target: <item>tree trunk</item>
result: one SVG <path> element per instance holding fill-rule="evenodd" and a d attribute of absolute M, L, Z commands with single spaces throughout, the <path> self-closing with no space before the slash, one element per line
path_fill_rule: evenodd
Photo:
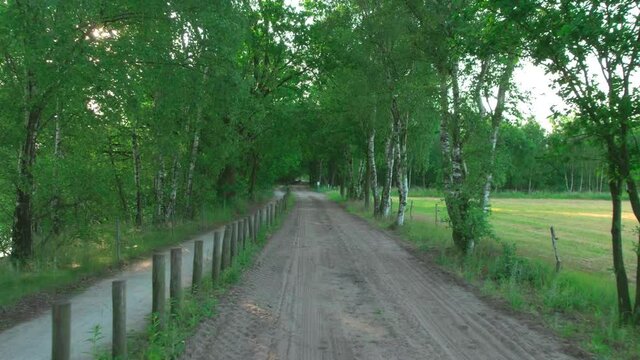
<path fill-rule="evenodd" d="M 166 207 L 165 220 L 167 223 L 171 222 L 175 219 L 177 203 L 178 179 L 178 174 L 180 169 L 180 165 L 177 153 L 174 156 L 172 168 L 171 190 L 170 192 L 168 205 Z"/>
<path fill-rule="evenodd" d="M 193 219 L 195 215 L 192 202 L 193 184 L 195 169 L 198 153 L 200 137 L 200 128 L 199 124 L 196 124 L 193 137 L 191 152 L 186 184 L 185 189 L 185 214 L 188 219 Z"/>
<path fill-rule="evenodd" d="M 634 321 L 636 326 L 640 324 L 640 232 L 638 232 L 638 238 L 636 254 L 637 254 L 636 259 L 636 287 L 634 313 Z"/>
<path fill-rule="evenodd" d="M 60 108 L 57 106 L 57 112 L 54 118 L 55 122 L 54 149 L 54 156 L 58 164 L 54 167 L 55 191 L 51 204 L 52 220 L 52 234 L 55 236 L 59 236 L 62 230 L 61 208 L 62 200 L 60 194 L 61 192 L 59 187 L 58 172 L 58 167 L 59 163 L 63 157 L 61 148 L 62 134 L 60 119 Z"/>
<path fill-rule="evenodd" d="M 257 175 L 259 163 L 258 156 L 254 151 L 252 151 L 251 162 L 251 171 L 250 180 L 249 195 L 251 200 L 255 202 L 256 196 L 256 191 Z"/>
<path fill-rule="evenodd" d="M 358 177 L 356 189 L 356 196 L 358 200 L 363 200 L 363 197 L 364 193 L 363 188 L 366 187 L 366 162 L 362 160 L 359 161 L 358 172 Z"/>
<path fill-rule="evenodd" d="M 470 205 L 468 196 L 464 191 L 464 185 L 465 177 L 460 128 L 459 124 L 460 106 L 459 89 L 457 75 L 457 69 L 454 68 L 451 73 L 452 102 L 453 110 L 449 109 L 447 78 L 446 72 L 441 74 L 440 89 L 441 125 L 440 143 L 443 156 L 443 179 L 445 187 L 445 201 L 452 231 L 452 236 L 455 246 L 464 254 L 474 251 L 475 243 L 473 236 L 473 229 L 470 223 L 468 210 Z"/>
<path fill-rule="evenodd" d="M 580 177 L 579 188 L 578 192 L 582 192 L 583 188 L 584 170 L 582 166 L 580 172 Z"/>
<path fill-rule="evenodd" d="M 166 175 L 164 156 L 160 155 L 158 160 L 159 168 L 155 177 L 154 182 L 154 186 L 156 201 L 156 207 L 154 223 L 158 224 L 161 223 L 164 219 L 165 214 L 164 213 L 165 208 L 164 205 L 164 186 Z"/>
<path fill-rule="evenodd" d="M 16 187 L 16 204 L 14 212 L 14 221 L 12 227 L 12 258 L 22 262 L 32 257 L 33 251 L 33 235 L 32 231 L 33 221 L 32 197 L 33 193 L 34 181 L 32 169 L 36 159 L 36 146 L 42 111 L 42 107 L 34 105 L 34 102 L 37 97 L 37 92 L 34 75 L 30 70 L 25 70 L 26 77 L 23 98 L 23 112 L 25 127 L 25 136 L 19 159 L 18 180 Z"/>
<path fill-rule="evenodd" d="M 637 185 L 630 171 L 629 164 L 631 159 L 626 145 L 623 145 L 622 152 L 622 167 L 621 174 L 626 178 L 627 191 L 632 210 L 637 224 L 640 223 L 640 196 Z M 640 231 L 638 234 L 638 241 L 636 251 L 637 257 L 636 268 L 637 266 L 636 275 L 636 288 L 634 312 L 634 320 L 635 324 L 640 325 Z"/>
<path fill-rule="evenodd" d="M 116 160 L 114 156 L 113 142 L 111 138 L 109 141 L 109 147 L 108 152 L 109 158 L 114 174 L 114 179 L 120 203 L 122 210 L 122 214 L 127 217 L 128 211 L 128 207 L 127 198 L 124 190 L 124 186 L 116 165 Z"/>
<path fill-rule="evenodd" d="M 397 128 L 398 139 L 396 145 L 397 176 L 399 197 L 397 217 L 396 218 L 396 226 L 404 226 L 405 210 L 407 205 L 408 187 L 407 162 L 407 137 L 408 115 L 407 118 L 404 122 L 400 118 Z"/>
<path fill-rule="evenodd" d="M 375 159 L 375 138 L 376 132 L 374 128 L 370 132 L 368 139 L 367 156 L 370 172 L 369 186 L 371 187 L 371 191 L 373 198 L 374 217 L 375 216 L 379 215 L 379 206 L 380 200 L 377 185 L 377 171 Z"/>
<path fill-rule="evenodd" d="M 195 216 L 195 212 L 193 206 L 192 196 L 193 192 L 193 184 L 196 164 L 199 148 L 200 137 L 202 117 L 202 99 L 199 99 L 196 105 L 196 115 L 194 123 L 194 132 L 192 144 L 186 185 L 185 188 L 185 214 L 187 218 L 192 220 Z M 207 67 L 203 71 L 202 86 L 206 85 L 208 78 L 209 68 Z"/>
<path fill-rule="evenodd" d="M 484 212 L 488 213 L 490 209 L 490 196 L 492 188 L 493 180 L 493 167 L 495 163 L 495 154 L 497 142 L 498 138 L 499 126 L 493 126 L 492 131 L 490 142 L 490 152 L 489 169 L 487 173 L 485 182 L 483 190 L 483 200 L 482 207 Z"/>
<path fill-rule="evenodd" d="M 571 169 L 570 186 L 570 192 L 573 193 L 574 191 L 574 166 L 575 165 L 571 164 Z"/>
<path fill-rule="evenodd" d="M 365 173 L 364 184 L 363 188 L 364 202 L 364 209 L 368 211 L 370 211 L 369 210 L 371 206 L 371 165 L 367 154 L 365 165 L 366 170 Z"/>
<path fill-rule="evenodd" d="M 136 201 L 135 224 L 137 227 L 141 227 L 143 222 L 142 190 L 141 187 L 141 163 L 137 131 L 134 126 L 131 133 L 132 139 L 132 152 L 134 164 L 134 176 L 136 191 Z"/>
<path fill-rule="evenodd" d="M 491 117 L 491 125 L 490 150 L 488 168 L 486 179 L 483 191 L 483 202 L 482 207 L 484 212 L 487 213 L 490 209 L 490 197 L 493 181 L 493 173 L 495 165 L 496 149 L 498 139 L 499 129 L 503 119 L 503 115 L 505 107 L 505 102 L 508 88 L 511 82 L 512 75 L 518 58 L 515 53 L 509 56 L 507 65 L 503 73 L 501 74 L 496 102 L 496 106 Z M 481 108 L 481 116 L 484 111 L 482 101 L 478 98 L 479 105 Z M 485 81 L 482 77 L 480 81 Z"/>
<path fill-rule="evenodd" d="M 392 125 L 392 129 L 386 142 L 385 157 L 385 163 L 386 169 L 380 203 L 379 216 L 386 217 L 390 216 L 391 206 L 391 199 L 390 195 L 393 177 L 395 150 L 395 130 Z"/>
<path fill-rule="evenodd" d="M 612 201 L 612 225 L 611 229 L 614 272 L 616 278 L 616 282 L 618 298 L 618 309 L 621 322 L 626 323 L 630 321 L 632 314 L 630 296 L 626 271 L 624 264 L 622 244 L 622 222 L 621 218 L 622 214 L 621 196 L 622 190 L 622 181 L 619 179 L 610 179 L 610 190 Z"/>

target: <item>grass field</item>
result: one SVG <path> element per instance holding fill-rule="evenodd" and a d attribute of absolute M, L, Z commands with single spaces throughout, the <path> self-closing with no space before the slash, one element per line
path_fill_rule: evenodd
<path fill-rule="evenodd" d="M 498 240 L 516 244 L 517 253 L 525 257 L 539 259 L 551 263 L 555 263 L 550 237 L 550 226 L 554 226 L 558 239 L 558 251 L 564 268 L 588 272 L 613 277 L 610 239 L 611 205 L 609 201 L 603 200 L 526 199 L 499 199 L 492 200 L 491 224 Z M 637 226 L 629 204 L 625 203 L 623 207 L 623 235 L 626 265 L 630 275 L 635 274 L 636 264 Z M 430 197 L 410 197 L 409 201 L 414 201 L 413 216 L 415 220 L 434 221 L 436 203 L 441 211 L 440 216 L 446 216 L 445 204 L 440 198 Z"/>

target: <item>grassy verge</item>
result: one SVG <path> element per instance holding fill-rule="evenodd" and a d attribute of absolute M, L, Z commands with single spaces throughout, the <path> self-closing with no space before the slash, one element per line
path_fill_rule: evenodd
<path fill-rule="evenodd" d="M 48 244 L 37 249 L 35 260 L 30 263 L 27 270 L 16 269 L 7 259 L 0 259 L 0 308 L 10 307 L 23 297 L 41 292 L 67 288 L 88 278 L 98 277 L 129 262 L 149 255 L 156 249 L 170 246 L 183 241 L 201 232 L 219 225 L 248 210 L 249 204 L 245 199 L 239 199 L 223 207 L 208 208 L 202 209 L 200 219 L 180 222 L 170 226 L 137 228 L 122 223 L 120 227 L 121 247 L 121 263 L 116 262 L 115 249 L 115 222 L 111 224 L 98 224 L 90 226 L 88 230 L 68 236 L 56 244 Z M 260 200 L 267 198 L 268 193 L 260 195 Z"/>
<path fill-rule="evenodd" d="M 507 239 L 486 239 L 478 245 L 476 253 L 471 257 L 460 258 L 452 248 L 450 231 L 444 224 L 436 225 L 433 219 L 415 217 L 397 231 L 400 236 L 414 244 L 421 251 L 429 252 L 438 264 L 478 287 L 486 295 L 503 299 L 514 309 L 530 313 L 541 318 L 560 335 L 578 342 L 581 347 L 594 354 L 599 359 L 638 359 L 640 352 L 640 332 L 636 329 L 618 326 L 616 307 L 616 291 L 612 280 L 599 274 L 573 269 L 563 269 L 559 274 L 555 273 L 553 265 L 543 259 L 519 256 L 515 243 Z M 336 191 L 327 193 L 330 199 L 345 204 L 348 211 L 364 218 L 380 228 L 388 228 L 392 221 L 375 219 L 357 202 L 345 202 Z"/>
<path fill-rule="evenodd" d="M 240 280 L 242 273 L 252 265 L 255 258 L 262 248 L 267 240 L 280 226 L 285 216 L 278 217 L 271 228 L 263 227 L 258 234 L 256 243 L 247 242 L 246 249 L 239 254 L 231 267 L 223 271 L 220 283 L 213 287 L 209 278 L 204 280 L 202 286 L 196 294 L 185 294 L 181 308 L 178 314 L 170 318 L 165 331 L 157 331 L 156 326 L 149 324 L 146 332 L 132 335 L 129 341 L 129 358 L 154 360 L 165 359 L 174 359 L 184 352 L 187 340 L 195 331 L 198 324 L 204 320 L 215 316 L 218 299 L 222 296 L 235 284 Z M 110 359 L 110 354 L 102 349 L 97 349 L 92 356 L 96 359 Z M 295 201 L 292 195 L 288 200 L 287 209 L 292 209 Z"/>

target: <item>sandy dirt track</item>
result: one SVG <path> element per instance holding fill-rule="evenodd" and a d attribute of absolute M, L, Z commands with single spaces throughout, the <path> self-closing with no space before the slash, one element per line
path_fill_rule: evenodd
<path fill-rule="evenodd" d="M 303 191 L 297 191 L 297 204 L 280 229 L 266 246 L 255 265 L 244 277 L 242 282 L 220 304 L 220 315 L 203 323 L 188 343 L 183 359 L 491 359 L 572 359 L 561 342 L 529 325 L 490 306 L 431 266 L 416 258 L 386 234 L 349 214 L 319 194 Z"/>

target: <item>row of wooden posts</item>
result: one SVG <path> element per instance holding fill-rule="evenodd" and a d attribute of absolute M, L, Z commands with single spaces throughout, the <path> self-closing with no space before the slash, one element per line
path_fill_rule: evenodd
<path fill-rule="evenodd" d="M 286 210 L 289 191 L 284 196 L 268 204 L 249 216 L 225 225 L 224 230 L 215 230 L 214 235 L 213 258 L 212 265 L 211 280 L 214 285 L 218 284 L 221 279 L 222 272 L 232 266 L 236 259 L 246 247 L 246 240 L 256 242 L 258 234 L 263 226 L 271 227 L 277 218 Z M 159 253 L 153 254 L 152 277 L 152 321 L 160 331 L 166 329 L 167 323 L 167 313 L 175 315 L 180 308 L 182 300 L 182 247 L 171 248 L 170 256 L 169 308 L 167 312 L 166 285 L 166 254 Z M 126 322 L 126 280 L 115 280 L 112 284 L 113 323 L 112 342 L 112 358 L 117 359 L 127 359 Z M 68 300 L 54 304 L 52 310 L 52 360 L 69 360 L 71 353 L 71 304 Z M 202 239 L 194 242 L 194 254 L 191 292 L 195 292 L 202 283 L 203 279 L 203 267 L 204 257 Z"/>

